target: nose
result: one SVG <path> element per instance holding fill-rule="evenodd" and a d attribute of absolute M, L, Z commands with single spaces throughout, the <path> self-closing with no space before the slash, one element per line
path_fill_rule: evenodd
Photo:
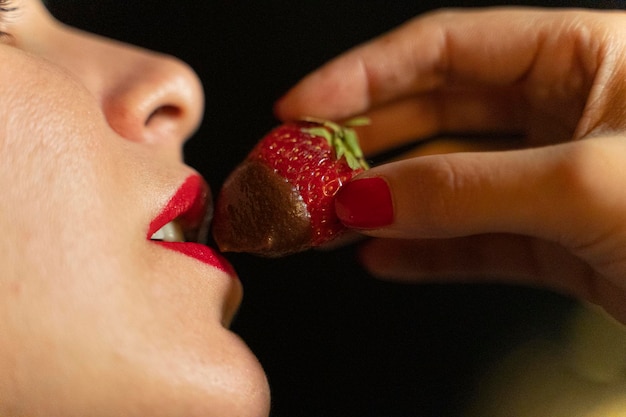
<path fill-rule="evenodd" d="M 128 49 L 123 46 L 119 46 L 116 63 L 105 69 L 101 67 L 100 71 L 105 73 L 100 92 L 103 111 L 110 126 L 122 136 L 130 140 L 154 144 L 181 143 L 195 131 L 199 124 L 203 113 L 204 99 L 201 84 L 194 72 L 186 65 L 172 57 Z"/>
<path fill-rule="evenodd" d="M 108 124 L 121 136 L 129 140 L 144 143 L 172 146 L 179 150 L 183 142 L 198 128 L 204 110 L 204 96 L 201 83 L 197 75 L 190 67 L 174 57 L 153 52 L 79 31 L 51 20 L 52 41 L 50 49 L 54 60 L 78 77 L 100 102 Z"/>

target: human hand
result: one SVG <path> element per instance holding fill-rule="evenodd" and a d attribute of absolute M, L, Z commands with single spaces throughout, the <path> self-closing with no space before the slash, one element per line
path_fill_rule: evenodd
<path fill-rule="evenodd" d="M 365 266 L 376 276 L 402 280 L 500 280 L 548 287 L 594 302 L 626 324 L 626 12 L 498 8 L 475 11 L 441 11 L 423 16 L 342 55 L 303 79 L 276 104 L 276 115 L 283 120 L 306 115 L 337 120 L 365 114 L 373 123 L 360 132 L 363 149 L 369 156 L 417 139 L 447 133 L 502 133 L 502 141 L 490 142 L 457 141 L 445 149 L 418 150 L 412 157 L 376 166 L 343 187 L 337 197 L 337 213 L 345 224 L 373 238 L 362 247 L 361 258 Z M 511 145 L 510 134 L 521 139 Z"/>

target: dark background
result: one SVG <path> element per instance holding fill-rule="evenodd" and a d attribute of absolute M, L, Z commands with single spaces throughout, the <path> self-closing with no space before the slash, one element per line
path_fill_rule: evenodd
<path fill-rule="evenodd" d="M 265 367 L 273 392 L 273 417 L 460 416 L 465 403 L 480 387 L 475 378 L 500 354 L 526 338 L 557 338 L 559 326 L 574 303 L 561 297 L 537 290 L 499 286 L 435 285 L 408 286 L 378 282 L 363 272 L 355 262 L 353 247 L 328 253 L 310 252 L 278 260 L 260 259 L 245 255 L 231 256 L 245 286 L 245 301 L 233 328 L 245 339 Z M 229 0 L 119 1 L 49 0 L 48 6 L 59 19 L 78 27 L 174 55 L 189 63 L 198 73 L 204 84 L 207 101 L 205 121 L 186 149 L 187 161 L 206 177 L 214 191 L 260 137 L 277 123 L 272 114 L 272 103 L 303 75 L 346 49 L 390 29 L 423 11 L 444 6 L 487 6 L 495 2 L 356 0 L 272 0 L 247 3 Z M 624 7 L 624 1 L 553 1 L 499 2 L 539 6 Z"/>

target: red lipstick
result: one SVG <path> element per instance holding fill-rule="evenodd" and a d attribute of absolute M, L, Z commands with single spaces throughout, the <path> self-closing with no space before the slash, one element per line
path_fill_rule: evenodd
<path fill-rule="evenodd" d="M 196 259 L 231 275 L 235 275 L 232 265 L 214 249 L 203 244 L 192 241 L 168 241 L 152 239 L 156 232 L 172 221 L 176 221 L 177 225 L 182 229 L 186 238 L 195 240 L 200 236 L 206 235 L 206 230 L 209 226 L 208 215 L 212 210 L 212 202 L 209 187 L 200 175 L 195 174 L 188 177 L 180 187 L 161 212 L 150 224 L 147 236 L 149 240 L 164 247 Z"/>

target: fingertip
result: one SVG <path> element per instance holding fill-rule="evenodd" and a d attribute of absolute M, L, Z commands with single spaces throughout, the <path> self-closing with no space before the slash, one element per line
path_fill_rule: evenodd
<path fill-rule="evenodd" d="M 305 76 L 274 103 L 274 113 L 280 120 L 292 120 L 304 117 L 314 117 L 338 121 L 346 119 L 362 113 L 369 108 L 369 98 L 366 94 L 367 90 L 362 76 L 355 67 L 351 60 L 344 57 L 339 57 Z"/>
<path fill-rule="evenodd" d="M 296 120 L 306 117 L 311 117 L 328 118 L 324 113 L 323 105 L 319 105 L 320 100 L 319 95 L 322 90 L 321 86 L 318 91 L 308 87 L 308 83 L 305 78 L 286 92 L 274 103 L 273 110 L 274 116 L 283 121 Z"/>
<path fill-rule="evenodd" d="M 394 276 L 389 272 L 392 267 L 391 263 L 399 254 L 391 254 L 387 252 L 388 247 L 380 244 L 382 240 L 375 239 L 364 243 L 358 248 L 357 255 L 358 262 L 371 276 L 381 279 L 390 279 Z"/>
<path fill-rule="evenodd" d="M 288 91 L 287 93 L 278 98 L 275 102 L 273 106 L 273 113 L 276 118 L 283 121 L 289 120 L 289 110 L 288 101 L 287 97 L 288 95 Z"/>
<path fill-rule="evenodd" d="M 388 239 L 372 239 L 360 245 L 357 254 L 357 260 L 367 273 L 376 278 L 381 280 L 400 283 L 423 281 L 432 278 L 424 272 L 423 266 L 420 262 L 419 254 L 415 252 L 418 246 L 414 246 L 411 241 Z"/>

